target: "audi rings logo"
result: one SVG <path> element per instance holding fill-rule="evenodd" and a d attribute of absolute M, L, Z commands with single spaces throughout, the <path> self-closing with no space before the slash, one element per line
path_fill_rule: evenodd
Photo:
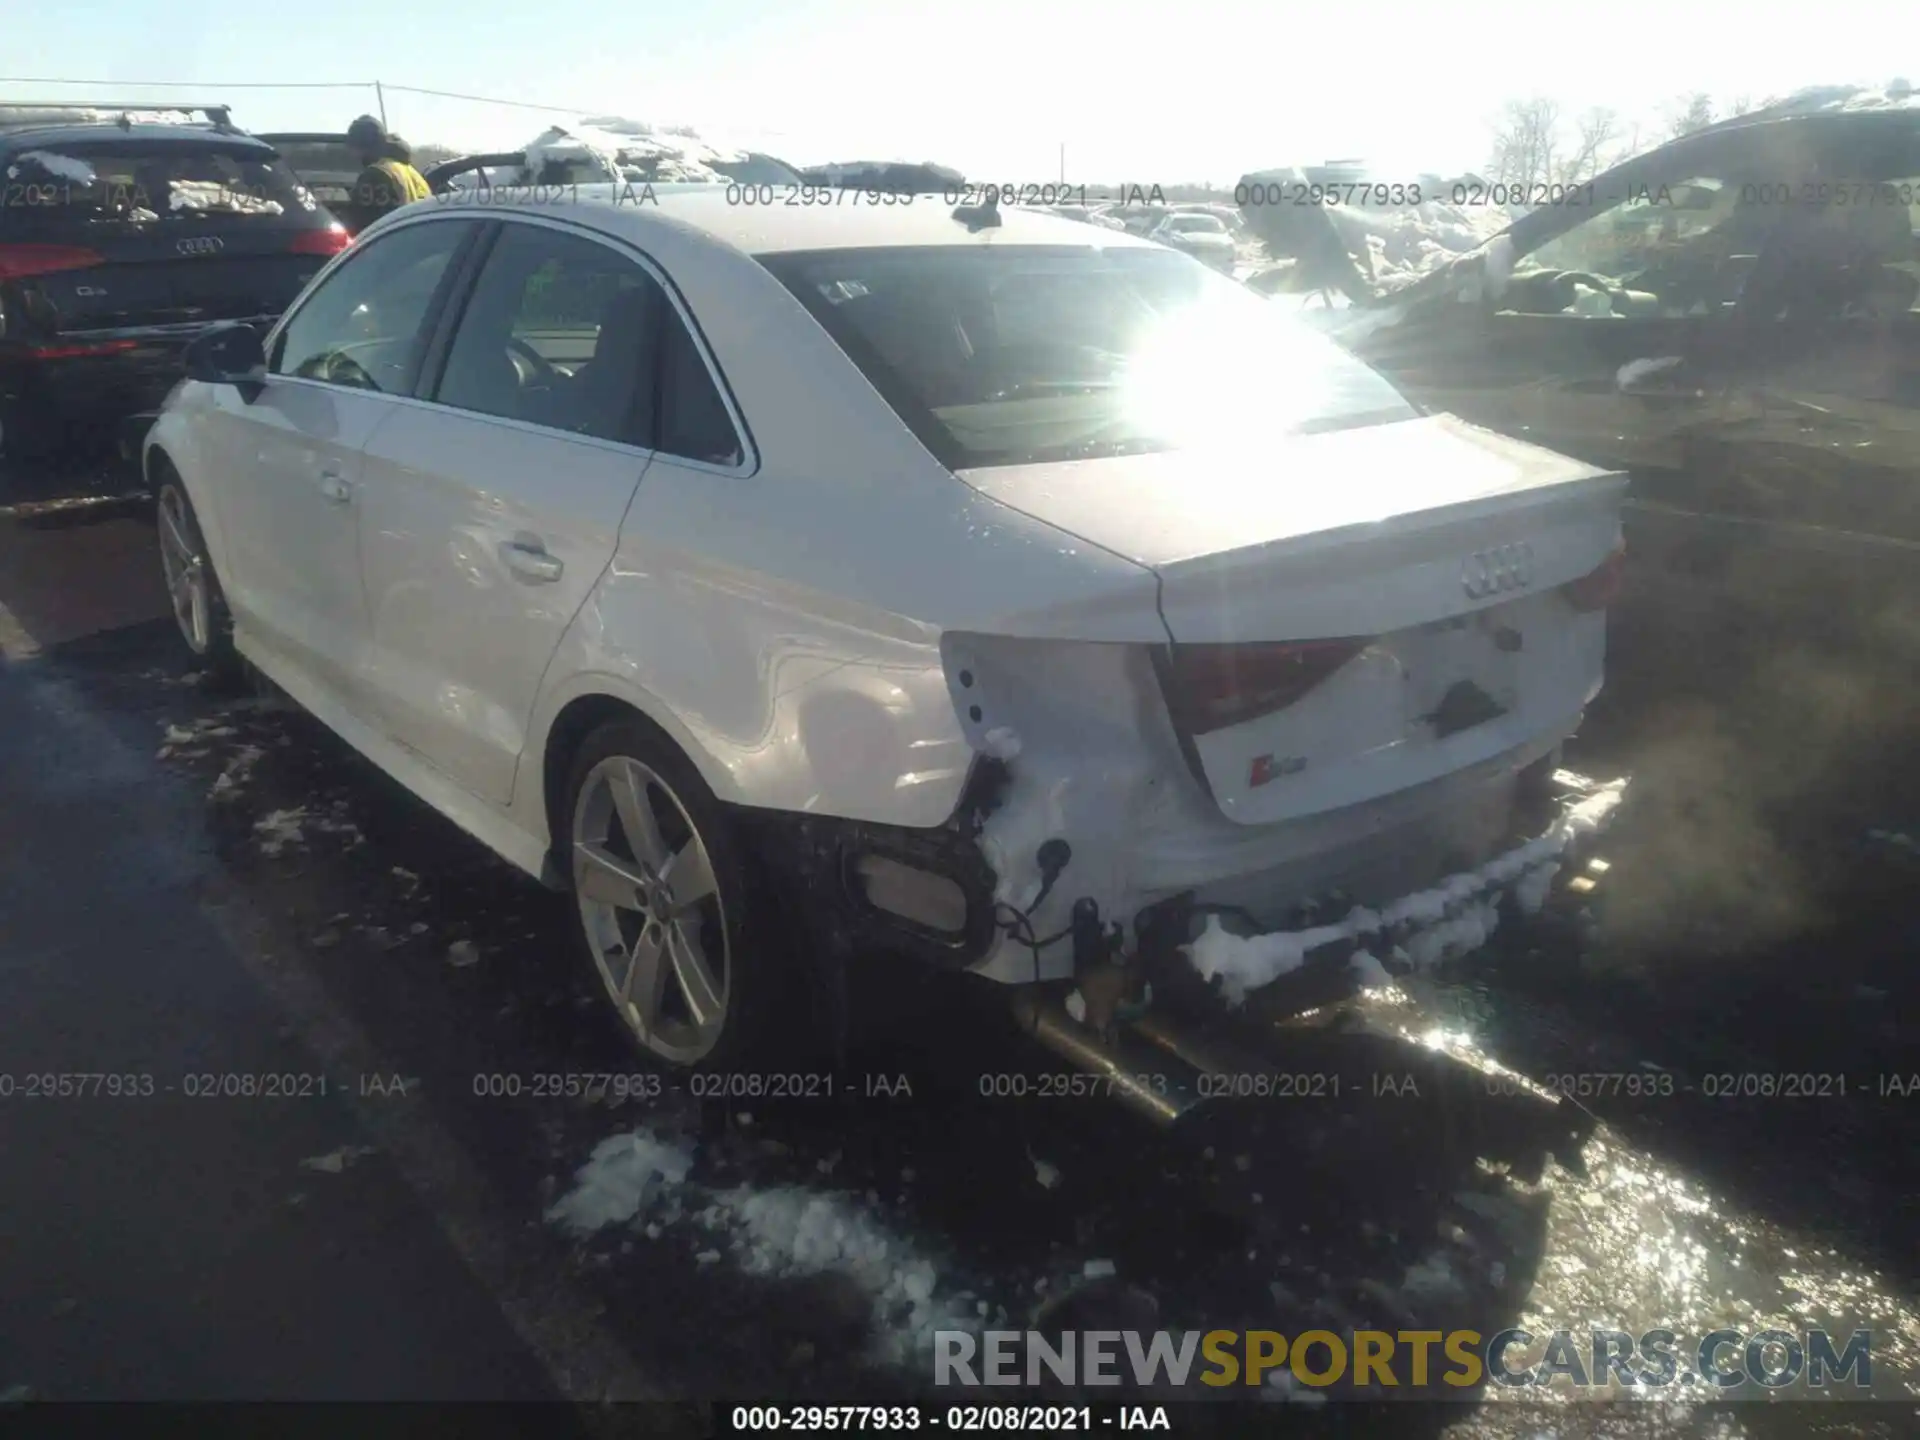
<path fill-rule="evenodd" d="M 218 253 L 224 249 L 224 241 L 217 237 L 203 236 L 183 239 L 176 243 L 176 251 L 183 255 L 208 255 Z"/>
<path fill-rule="evenodd" d="M 1526 588 L 1533 581 L 1533 553 L 1528 542 L 1516 542 L 1472 554 L 1463 563 L 1461 574 L 1464 591 L 1468 597 L 1477 599 Z"/>

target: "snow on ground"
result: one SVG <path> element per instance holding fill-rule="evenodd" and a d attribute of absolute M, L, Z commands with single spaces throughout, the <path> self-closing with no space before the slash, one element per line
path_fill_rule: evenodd
<path fill-rule="evenodd" d="M 1472 952 L 1484 944 L 1498 926 L 1497 891 L 1508 886 L 1524 914 L 1538 911 L 1558 870 L 1557 858 L 1573 840 L 1604 827 L 1623 798 L 1627 782 L 1624 778 L 1599 787 L 1571 807 L 1542 835 L 1511 849 L 1471 871 L 1455 874 L 1432 888 L 1403 897 L 1378 911 L 1357 906 L 1339 922 L 1305 929 L 1239 936 L 1224 929 L 1217 914 L 1209 914 L 1204 932 L 1183 950 L 1204 979 L 1219 979 L 1222 995 L 1232 1006 L 1243 1003 L 1248 993 L 1302 967 L 1309 952 L 1334 944 L 1419 926 L 1402 940 L 1395 956 L 1418 970 Z M 1356 957 L 1356 968 L 1367 970 Z"/>
<path fill-rule="evenodd" d="M 576 1176 L 574 1188 L 550 1207 L 547 1217 L 581 1237 L 615 1225 L 638 1227 L 650 1241 L 665 1234 L 660 1223 L 645 1223 L 663 1201 L 668 1225 L 684 1216 L 717 1237 L 744 1274 L 774 1278 L 836 1273 L 855 1283 L 874 1305 L 877 1358 L 899 1365 L 931 1351 L 935 1331 L 976 1328 L 981 1316 L 958 1296 L 941 1296 L 937 1262 L 888 1226 L 872 1202 L 797 1185 L 710 1188 L 689 1180 L 696 1152 L 691 1142 L 663 1139 L 642 1128 L 603 1140 Z M 722 1259 L 721 1252 L 704 1248 L 696 1258 L 703 1265 Z"/>
<path fill-rule="evenodd" d="M 303 826 L 309 815 L 304 806 L 274 810 L 255 822 L 253 828 L 259 839 L 258 845 L 261 852 L 270 857 L 278 857 L 289 845 L 303 845 L 307 842 Z"/>
<path fill-rule="evenodd" d="M 214 782 L 209 792 L 209 798 L 220 801 L 236 799 L 252 776 L 253 768 L 264 755 L 264 750 L 257 745 L 241 744 L 234 750 L 233 755 Z"/>
<path fill-rule="evenodd" d="M 595 1148 L 587 1164 L 578 1173 L 574 1190 L 550 1207 L 548 1217 L 578 1234 L 589 1234 L 606 1226 L 631 1222 L 664 1188 L 681 1186 L 689 1173 L 693 1158 L 691 1148 L 679 1142 L 662 1140 L 642 1130 L 610 1137 Z"/>
<path fill-rule="evenodd" d="M 226 723 L 223 716 L 200 718 L 185 726 L 170 724 L 164 726 L 163 742 L 156 757 L 163 760 L 205 758 L 215 742 L 233 737 L 239 732 L 231 725 Z"/>

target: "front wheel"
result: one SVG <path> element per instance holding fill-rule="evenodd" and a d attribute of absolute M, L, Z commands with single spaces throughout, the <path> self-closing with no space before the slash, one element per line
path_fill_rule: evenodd
<path fill-rule="evenodd" d="M 231 617 L 191 501 L 177 475 L 165 474 L 156 494 L 156 514 L 161 564 L 171 609 L 182 638 L 201 666 L 222 681 L 237 678 L 244 668 L 233 642 Z"/>
<path fill-rule="evenodd" d="M 727 814 L 691 764 L 655 728 L 637 718 L 608 722 L 589 735 L 574 758 L 568 794 L 568 860 L 585 948 L 615 1013 L 630 1038 L 653 1057 L 677 1068 L 712 1067 L 761 1050 L 773 1004 L 778 964 L 761 934 L 769 915 L 750 858 L 738 847 Z"/>

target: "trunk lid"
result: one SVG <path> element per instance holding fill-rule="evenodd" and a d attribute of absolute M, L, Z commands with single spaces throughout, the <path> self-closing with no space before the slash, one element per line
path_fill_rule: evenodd
<path fill-rule="evenodd" d="M 1273 440 L 1253 455 L 1190 451 L 966 472 L 962 478 L 996 498 L 1155 570 L 1172 645 L 1160 679 L 1170 713 L 1223 813 L 1242 823 L 1262 824 L 1348 806 L 1472 765 L 1572 723 L 1599 685 L 1605 618 L 1563 588 L 1596 572 L 1618 544 L 1625 478 L 1443 415 Z"/>

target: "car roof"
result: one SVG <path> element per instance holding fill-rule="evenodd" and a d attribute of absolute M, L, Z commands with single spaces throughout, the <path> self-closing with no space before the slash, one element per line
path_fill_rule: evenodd
<path fill-rule="evenodd" d="M 891 196 L 846 189 L 836 203 L 783 205 L 780 187 L 721 185 L 705 182 L 643 185 L 636 182 L 568 186 L 559 204 L 552 199 L 554 187 L 526 187 L 461 190 L 431 203 L 453 210 L 496 212 L 503 208 L 566 216 L 618 234 L 628 233 L 631 217 L 656 215 L 684 224 L 751 256 L 819 250 L 947 245 L 1040 245 L 1154 248 L 1151 242 L 1111 231 L 1091 231 L 1082 223 L 1045 212 L 1012 207 L 1001 210 L 1001 225 L 973 231 L 953 214 L 955 207 L 944 195 Z M 743 203 L 744 193 L 773 188 L 772 204 Z"/>
<path fill-rule="evenodd" d="M 132 140 L 184 145 L 213 143 L 225 148 L 272 148 L 246 132 L 201 124 L 135 123 L 126 126 L 111 122 L 68 122 L 37 126 L 0 126 L 0 146 L 10 150 L 54 149 L 77 143 Z"/>

